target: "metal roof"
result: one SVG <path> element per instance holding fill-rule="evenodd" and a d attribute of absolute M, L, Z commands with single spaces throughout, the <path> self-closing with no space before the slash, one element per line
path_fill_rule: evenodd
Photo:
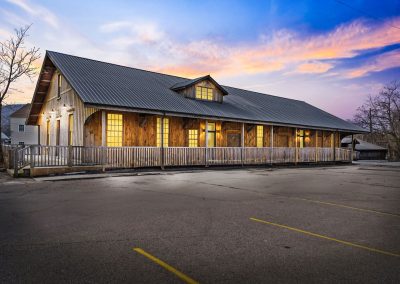
<path fill-rule="evenodd" d="M 357 138 L 354 138 L 355 144 L 355 150 L 360 151 L 387 151 L 387 148 L 374 144 L 373 144 Z M 342 145 L 343 144 L 351 144 L 351 137 L 347 137 L 349 136 L 345 137 L 341 140 Z"/>
<path fill-rule="evenodd" d="M 26 104 L 11 114 L 10 117 L 19 118 L 27 118 L 30 112 L 31 105 L 30 104 Z"/>
<path fill-rule="evenodd" d="M 172 86 L 171 89 L 176 91 L 177 90 L 185 89 L 186 88 L 204 80 L 207 80 L 212 82 L 223 94 L 223 95 L 227 95 L 228 93 L 225 89 L 214 80 L 210 75 L 206 75 L 206 76 L 199 77 L 194 79 L 187 79 L 183 81 L 177 83 Z"/>
<path fill-rule="evenodd" d="M 352 132 L 366 132 L 363 129 L 302 101 L 284 98 L 226 86 L 221 86 L 229 95 L 224 96 L 223 103 L 197 100 L 185 97 L 171 89 L 175 85 L 188 83 L 190 79 L 143 70 L 55 52 L 47 51 L 46 56 L 60 71 L 85 104 L 121 108 L 130 108 L 138 110 L 159 111 L 169 114 L 183 115 L 243 121 L 267 123 L 324 129 L 331 129 Z"/>

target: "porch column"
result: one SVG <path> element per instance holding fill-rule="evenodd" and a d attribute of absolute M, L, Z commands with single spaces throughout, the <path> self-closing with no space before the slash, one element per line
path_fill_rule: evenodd
<path fill-rule="evenodd" d="M 101 143 L 102 147 L 105 147 L 107 145 L 106 138 L 106 112 L 103 110 L 101 114 L 102 114 L 101 119 L 101 128 L 102 134 Z M 101 156 L 102 166 L 102 170 L 104 173 L 106 169 L 105 165 L 108 160 L 107 157 L 107 152 L 106 148 L 102 149 L 101 150 Z"/>
<path fill-rule="evenodd" d="M 164 170 L 164 116 L 162 116 L 160 122 L 161 122 L 160 125 L 161 128 L 160 133 L 161 135 L 160 139 L 161 139 L 160 143 L 161 149 L 160 148 L 161 160 L 160 158 L 161 165 L 161 169 Z"/>
<path fill-rule="evenodd" d="M 208 120 L 206 120 L 205 123 L 205 166 L 208 167 Z"/>
<path fill-rule="evenodd" d="M 270 138 L 270 146 L 271 150 L 270 155 L 270 161 L 271 165 L 273 164 L 273 160 L 274 148 L 274 129 L 273 125 L 271 125 Z"/>
<path fill-rule="evenodd" d="M 333 132 L 333 161 L 336 161 L 336 144 L 335 146 L 336 138 L 336 132 L 337 131 Z"/>
<path fill-rule="evenodd" d="M 351 136 L 351 160 L 350 158 L 351 162 L 353 162 L 353 156 L 354 142 L 353 133 Z"/>
<path fill-rule="evenodd" d="M 102 133 L 101 131 L 102 135 L 102 142 L 101 144 L 103 147 L 106 146 L 106 112 L 104 111 L 102 111 L 101 127 Z"/>
<path fill-rule="evenodd" d="M 315 130 L 315 162 L 318 162 L 318 130 Z"/>
<path fill-rule="evenodd" d="M 244 150 L 245 144 L 244 146 L 245 140 L 244 135 L 245 125 L 246 124 L 242 123 L 241 132 L 241 162 L 242 166 L 244 166 L 244 162 L 245 158 L 244 156 L 245 154 L 244 152 L 245 148 Z"/>
<path fill-rule="evenodd" d="M 295 130 L 295 163 L 297 166 L 298 160 L 298 154 L 297 139 L 298 141 L 297 136 L 297 131 L 298 131 L 296 127 Z"/>

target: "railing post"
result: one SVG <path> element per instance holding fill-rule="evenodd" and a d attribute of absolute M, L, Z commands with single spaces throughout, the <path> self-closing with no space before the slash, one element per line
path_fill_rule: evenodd
<path fill-rule="evenodd" d="M 36 147 L 32 145 L 28 147 L 30 147 L 30 160 L 29 165 L 30 163 L 30 168 L 34 168 L 35 164 L 35 162 L 33 154 L 35 148 L 33 147 Z"/>
<path fill-rule="evenodd" d="M 73 154 L 73 150 L 72 145 L 69 145 L 68 148 L 68 155 L 67 160 L 68 158 L 67 163 L 68 167 L 72 167 L 73 163 L 72 164 Z"/>
<path fill-rule="evenodd" d="M 206 120 L 205 123 L 205 167 L 208 167 L 208 120 Z"/>
<path fill-rule="evenodd" d="M 106 170 L 107 153 L 107 148 L 103 146 L 104 147 L 100 147 L 101 155 L 102 171 L 105 172 Z"/>
<path fill-rule="evenodd" d="M 353 154 L 354 142 L 353 133 L 351 136 L 351 156 L 350 161 L 352 164 L 353 160 Z"/>
<path fill-rule="evenodd" d="M 318 130 L 315 130 L 315 161 L 317 164 L 318 160 Z"/>
<path fill-rule="evenodd" d="M 244 136 L 244 131 L 245 127 L 243 122 L 242 124 L 241 133 L 241 164 L 243 168 L 244 164 L 244 148 L 245 144 L 244 146 L 245 141 Z"/>
<path fill-rule="evenodd" d="M 15 178 L 18 177 L 18 148 L 15 148 L 14 151 L 14 162 L 13 160 L 14 166 L 14 176 Z"/>
<path fill-rule="evenodd" d="M 273 125 L 271 125 L 270 140 L 270 150 L 271 148 L 270 157 L 270 161 L 271 167 L 273 163 L 274 149 L 274 129 Z"/>
<path fill-rule="evenodd" d="M 332 136 L 333 134 L 333 161 L 336 162 L 336 148 L 335 144 L 336 136 L 336 132 L 333 132 Z"/>
<path fill-rule="evenodd" d="M 295 149 L 294 151 L 295 155 L 295 163 L 297 166 L 297 161 L 299 157 L 298 156 L 299 152 L 298 154 L 297 145 L 297 128 L 296 126 L 296 131 L 294 136 L 295 138 L 294 137 Z"/>
<path fill-rule="evenodd" d="M 161 147 L 160 151 L 161 159 L 160 158 L 161 165 L 161 169 L 164 170 L 164 116 L 162 116 L 161 119 L 161 132 L 160 130 L 161 136 Z"/>

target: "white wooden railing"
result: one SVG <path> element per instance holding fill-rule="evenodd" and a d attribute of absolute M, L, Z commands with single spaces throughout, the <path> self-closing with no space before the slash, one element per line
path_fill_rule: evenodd
<path fill-rule="evenodd" d="M 93 147 L 71 146 L 50 146 L 34 145 L 22 147 L 3 146 L 3 151 L 8 167 L 18 170 L 26 166 L 35 167 L 63 167 L 86 166 L 101 166 L 108 169 L 177 166 L 202 166 L 225 165 L 256 165 L 288 163 L 307 163 L 339 161 L 351 161 L 351 150 L 342 148 L 321 148 L 269 147 L 258 148 L 254 147 L 216 147 L 210 148 L 200 147 L 196 148 L 182 147 L 168 147 L 164 148 L 156 147 Z"/>

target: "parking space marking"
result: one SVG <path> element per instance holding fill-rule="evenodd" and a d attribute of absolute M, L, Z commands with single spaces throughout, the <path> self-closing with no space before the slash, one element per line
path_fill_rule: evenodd
<path fill-rule="evenodd" d="M 385 212 L 369 209 L 360 208 L 346 205 L 342 204 L 333 203 L 329 202 L 321 201 L 309 199 L 296 197 L 290 197 L 291 199 L 295 199 L 310 202 L 320 204 L 333 206 L 345 208 L 359 211 L 368 212 L 378 214 L 391 216 L 400 218 L 400 215 L 392 213 Z"/>
<path fill-rule="evenodd" d="M 280 224 L 267 221 L 251 217 L 250 220 L 282 228 L 309 235 L 320 238 L 332 241 L 346 245 L 363 249 L 377 253 L 396 257 L 400 257 L 400 254 L 390 252 L 361 245 L 345 241 L 314 233 L 300 229 Z"/>
<path fill-rule="evenodd" d="M 162 267 L 170 272 L 174 274 L 179 278 L 186 283 L 193 284 L 199 283 L 198 282 L 189 277 L 163 261 L 153 256 L 142 249 L 140 248 L 133 248 L 134 251 L 146 257 Z"/>

